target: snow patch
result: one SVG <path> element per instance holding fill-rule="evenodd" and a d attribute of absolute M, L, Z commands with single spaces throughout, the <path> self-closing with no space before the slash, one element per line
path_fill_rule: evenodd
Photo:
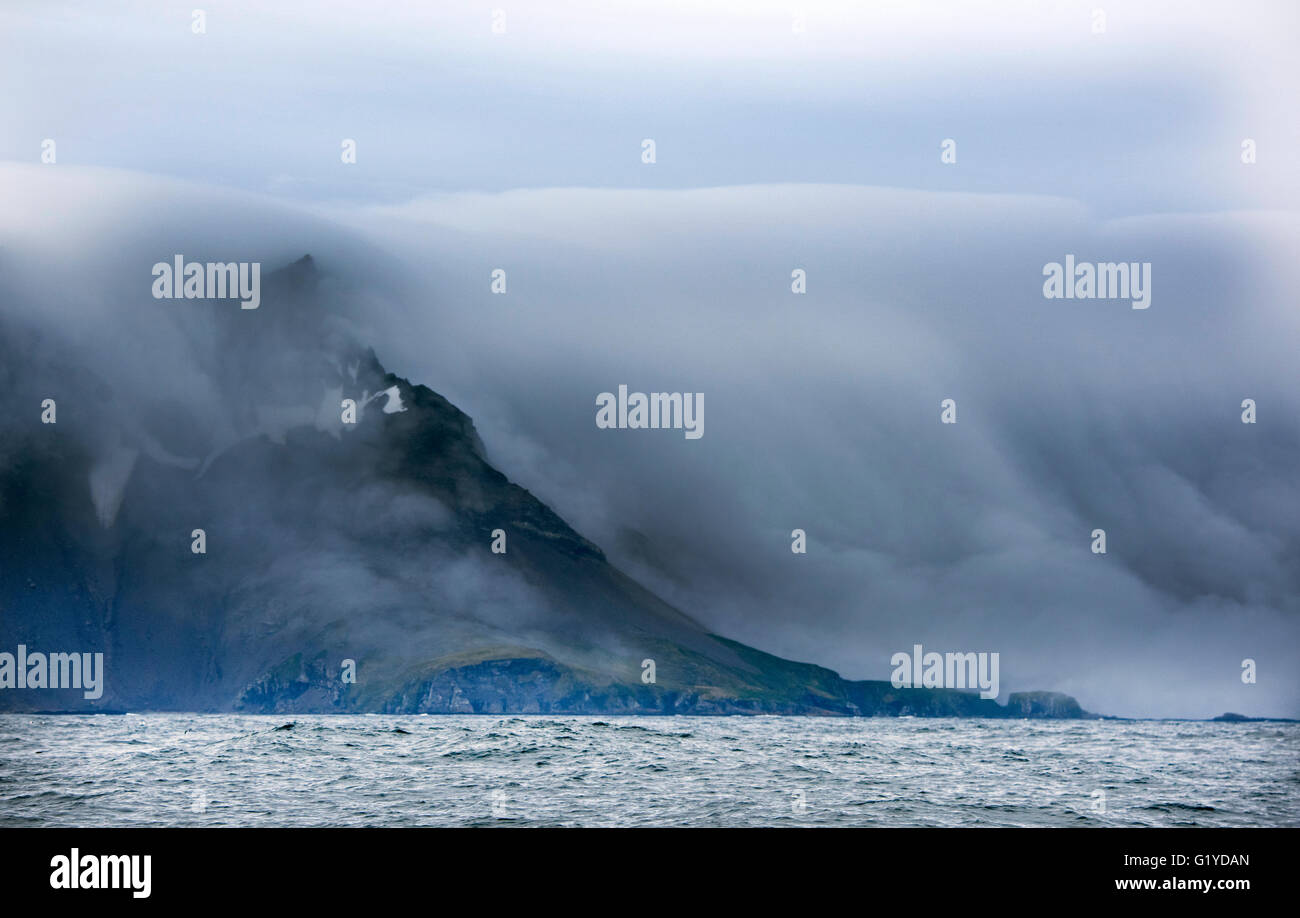
<path fill-rule="evenodd" d="M 402 412 L 407 410 L 403 404 L 398 386 L 395 385 L 387 389 L 377 393 L 375 397 L 382 395 L 387 396 L 387 401 L 382 410 L 386 414 Z"/>

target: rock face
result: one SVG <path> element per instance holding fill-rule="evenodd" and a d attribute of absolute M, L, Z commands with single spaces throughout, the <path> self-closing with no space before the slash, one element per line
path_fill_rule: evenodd
<path fill-rule="evenodd" d="M 1007 708 L 1010 716 L 1033 718 L 1079 718 L 1089 716 L 1073 697 L 1060 692 L 1035 692 L 1013 693 L 1009 696 Z"/>
<path fill-rule="evenodd" d="M 308 257 L 263 279 L 262 306 L 254 312 L 210 302 L 185 303 L 194 360 L 212 387 L 204 400 L 171 389 L 166 378 L 143 391 L 84 370 L 70 352 L 21 328 L 0 328 L 0 383 L 22 409 L 0 448 L 0 652 L 104 652 L 106 675 L 102 698 L 67 689 L 0 690 L 0 710 L 477 713 L 775 714 L 1089 717 L 1072 698 L 1049 693 L 1014 694 L 1007 708 L 967 691 L 893 688 L 888 682 L 851 682 L 822 667 L 787 661 L 713 634 L 609 565 L 602 551 L 489 463 L 471 419 L 435 392 L 390 373 L 329 306 L 338 296 Z M 44 425 L 34 409 L 47 396 L 58 399 L 58 423 Z M 492 553 L 493 530 L 505 532 L 506 552 Z M 643 661 L 654 661 L 655 682 L 642 682 Z M 345 422 L 345 399 L 355 404 L 355 423 Z"/>

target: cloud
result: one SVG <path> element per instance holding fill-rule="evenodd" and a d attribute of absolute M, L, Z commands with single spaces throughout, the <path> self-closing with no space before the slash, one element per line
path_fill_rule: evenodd
<path fill-rule="evenodd" d="M 1269 714 L 1296 712 L 1297 576 L 1296 394 L 1287 384 L 1293 318 L 1278 304 L 1294 283 L 1295 219 L 1276 213 L 1102 221 L 1077 202 L 1051 197 L 951 194 L 853 186 L 758 186 L 672 191 L 544 190 L 420 199 L 401 207 L 305 211 L 246 196 L 115 173 L 9 168 L 2 178 L 13 202 L 4 228 L 8 317 L 63 329 L 82 343 L 87 365 L 122 387 L 156 386 L 160 372 L 186 403 L 222 409 L 182 319 L 143 295 L 157 250 L 288 260 L 308 249 L 346 281 L 348 309 L 389 368 L 433 387 L 474 416 L 492 459 L 658 592 L 722 634 L 859 677 L 887 678 L 890 655 L 917 642 L 943 650 L 1000 651 L 1005 689 L 1057 688 L 1106 713 L 1204 716 L 1225 708 Z M 656 431 L 601 431 L 594 425 L 595 395 L 623 383 L 645 390 L 705 392 L 710 420 L 702 441 Z M 1127 302 L 1043 299 L 1041 266 L 1072 253 L 1082 260 L 1150 260 L 1155 282 L 1151 309 L 1135 312 Z M 1260 424 L 1240 424 L 1241 398 L 1258 399 Z M 1259 660 L 1261 683 L 1240 685 L 1240 662 Z M 506 266 L 510 293 L 491 294 L 489 272 Z M 939 424 L 939 401 L 957 399 L 959 423 Z M 789 553 L 791 529 L 808 530 L 809 554 Z M 808 270 L 808 294 L 790 293 L 790 270 Z M 384 495 L 400 527 L 417 509 Z M 1107 529 L 1109 553 L 1089 552 L 1090 532 Z"/>
<path fill-rule="evenodd" d="M 1222 706 L 1293 712 L 1299 696 L 1286 659 L 1298 641 L 1300 490 L 1291 471 L 1300 449 L 1296 394 L 1286 383 L 1293 321 L 1282 298 L 1296 271 L 1280 257 L 1298 238 L 1295 216 L 1269 212 L 1100 220 L 1079 203 L 1052 197 L 949 194 L 851 186 L 756 186 L 675 191 L 552 189 L 433 197 L 371 211 L 362 222 L 396 251 L 432 252 L 427 284 L 439 294 L 401 359 L 476 417 L 492 457 L 653 587 L 717 630 L 776 652 L 829 665 L 851 676 L 886 678 L 889 654 L 913 643 L 1003 653 L 1004 685 L 1072 690 L 1094 709 L 1127 714 L 1203 716 Z M 593 396 L 621 383 L 647 391 L 704 391 L 709 408 L 709 434 L 696 444 L 654 431 L 598 431 Z M 1134 311 L 1126 301 L 1043 299 L 1041 267 L 1072 252 L 1079 260 L 1152 262 L 1152 308 Z M 1240 662 L 1249 656 L 1274 675 L 1268 684 L 1241 685 Z M 1242 425 L 1240 403 L 1247 396 L 1269 406 L 1268 424 Z M 509 294 L 489 293 L 489 270 L 507 268 Z M 790 555 L 791 529 L 808 530 L 809 555 Z M 958 425 L 939 424 L 939 402 L 958 401 Z M 790 270 L 808 270 L 808 294 L 790 293 Z M 1107 529 L 1108 554 L 1090 553 L 1092 529 Z"/>

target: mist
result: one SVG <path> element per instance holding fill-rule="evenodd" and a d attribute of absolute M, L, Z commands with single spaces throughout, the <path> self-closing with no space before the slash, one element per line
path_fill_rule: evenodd
<path fill-rule="evenodd" d="M 221 350 L 211 316 L 150 295 L 151 265 L 169 259 L 260 262 L 267 274 L 310 253 L 319 270 L 320 337 L 371 346 L 386 368 L 438 392 L 471 416 L 491 463 L 539 497 L 629 574 L 716 633 L 856 678 L 888 679 L 892 654 L 912 648 L 1000 653 L 1003 692 L 1054 688 L 1097 712 L 1129 716 L 1300 715 L 1300 498 L 1295 347 L 1299 184 L 1287 149 L 1300 80 L 1283 48 L 1300 16 L 1290 3 L 1250 3 L 1239 17 L 1162 2 L 1110 13 L 1104 32 L 1093 30 L 1093 4 L 1067 2 L 1015 13 L 998 4 L 946 4 L 929 13 L 812 2 L 799 32 L 784 4 L 634 4 L 619 18 L 574 1 L 540 13 L 515 9 L 496 33 L 487 11 L 383 9 L 363 17 L 344 4 L 222 5 L 195 34 L 188 11 L 69 3 L 58 18 L 21 6 L 0 12 L 0 80 L 24 87 L 0 102 L 0 323 L 8 337 L 0 462 L 8 462 L 42 398 L 57 398 L 98 466 L 96 512 L 108 529 L 121 509 L 125 449 L 165 463 L 202 463 L 230 444 L 285 434 L 232 397 L 270 373 L 283 406 L 314 408 L 321 395 L 251 343 L 242 357 Z M 639 391 L 704 393 L 707 433 L 597 428 L 596 395 L 624 384 Z M 1150 308 L 1120 299 L 1045 299 L 1043 266 L 1065 260 L 1151 264 Z M 462 608 L 481 595 L 507 635 L 545 603 L 519 583 L 501 584 L 462 556 L 447 556 Z M 406 494 L 366 492 L 347 517 L 396 534 L 439 526 L 448 511 Z M 295 544 L 312 596 L 378 589 L 365 570 Z M 793 530 L 806 531 L 808 553 L 791 553 Z M 956 402 L 956 424 L 940 423 L 944 399 Z M 1242 424 L 1244 399 L 1255 401 L 1258 423 Z M 657 162 L 641 161 L 643 140 L 657 141 Z M 1092 552 L 1093 530 L 1106 530 L 1107 553 Z M 1258 682 L 1242 683 L 1244 660 L 1256 661 Z M 357 143 L 356 163 L 339 161 L 345 140 Z M 44 141 L 57 141 L 57 161 L 41 163 Z M 940 161 L 944 140 L 956 140 L 956 162 Z M 793 271 L 806 272 L 806 293 L 792 293 Z M 326 520 L 339 508 L 302 507 Z"/>

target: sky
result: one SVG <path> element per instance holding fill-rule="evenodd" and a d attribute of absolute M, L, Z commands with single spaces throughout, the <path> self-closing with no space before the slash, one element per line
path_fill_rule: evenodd
<path fill-rule="evenodd" d="M 658 593 L 719 633 L 856 678 L 888 678 L 897 650 L 999 651 L 1003 689 L 1069 691 L 1089 710 L 1132 716 L 1300 715 L 1300 431 L 1294 355 L 1300 78 L 1292 52 L 1300 9 L 1287 2 L 1110 4 L 1101 31 L 1090 3 L 819 4 L 753 3 L 339 4 L 206 4 L 203 33 L 193 32 L 193 4 L 9 3 L 0 13 L 0 166 L 0 257 L 24 280 L 58 275 L 81 294 L 41 304 L 54 315 L 113 317 L 123 304 L 95 299 L 95 271 L 131 273 L 151 238 L 273 263 L 307 253 L 371 293 L 367 332 L 388 368 L 439 391 L 474 417 L 492 460 Z M 705 393 L 705 436 L 596 428 L 595 396 L 618 388 Z M 1042 267 L 1065 259 L 1151 263 L 1151 308 L 1133 311 L 1125 300 L 1045 300 Z M 492 269 L 507 270 L 507 294 L 489 292 Z M 1242 399 L 1257 400 L 1258 423 L 1240 423 Z M 944 398 L 957 401 L 957 424 L 939 423 Z M 808 553 L 790 552 L 792 529 L 807 531 Z M 793 269 L 807 271 L 807 294 L 790 292 Z M 1107 530 L 1107 554 L 1090 551 L 1093 529 Z M 1257 661 L 1258 682 L 1242 683 L 1242 660 Z M 41 163 L 43 140 L 56 141 L 57 162 Z M 356 141 L 356 163 L 341 162 L 343 140 Z M 944 140 L 956 141 L 956 162 L 940 161 Z M 642 162 L 643 140 L 655 140 L 655 163 Z"/>

